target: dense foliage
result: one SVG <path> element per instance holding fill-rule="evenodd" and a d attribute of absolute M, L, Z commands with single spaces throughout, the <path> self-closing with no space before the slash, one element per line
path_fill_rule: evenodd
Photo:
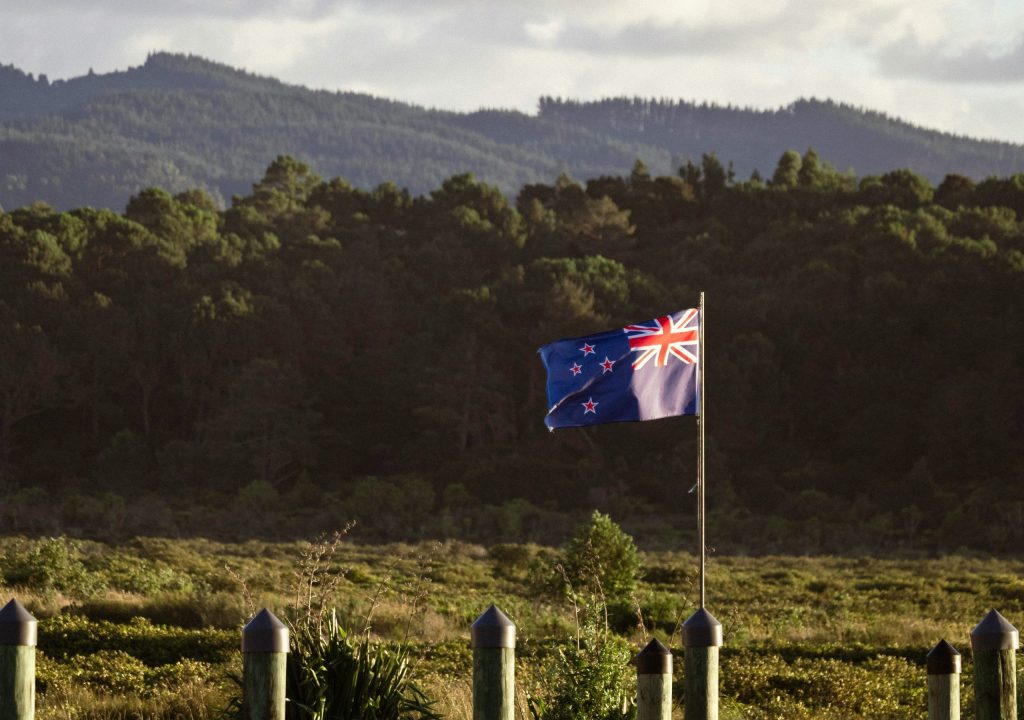
<path fill-rule="evenodd" d="M 603 604 L 630 604 L 641 570 L 639 558 L 633 540 L 608 515 L 595 511 L 588 523 L 579 527 L 567 545 L 562 562 L 565 583 L 570 586 L 572 592 L 583 592 L 600 597 Z"/>
<path fill-rule="evenodd" d="M 342 176 L 364 190 L 389 180 L 418 194 L 429 192 L 453 174 L 469 171 L 513 196 L 523 184 L 547 181 L 563 169 L 580 179 L 620 172 L 639 156 L 657 173 L 671 172 L 681 161 L 714 151 L 733 162 L 736 173 L 769 172 L 782 148 L 812 146 L 839 166 L 863 176 L 905 166 L 937 183 L 950 168 L 974 179 L 1018 173 L 1024 165 L 1024 148 L 1009 143 L 973 140 L 919 128 L 879 114 L 826 101 L 800 100 L 785 108 L 760 111 L 693 103 L 620 98 L 584 103 L 542 97 L 536 116 L 496 109 L 462 114 L 427 109 L 354 93 L 329 93 L 285 84 L 191 56 L 154 53 L 139 68 L 54 81 L 0 65 L 0 206 L 9 209 L 42 200 L 62 210 L 86 205 L 120 210 L 131 195 L 155 185 L 174 193 L 202 186 L 220 203 L 246 191 L 277 153 L 299 157 L 325 176 Z"/>
<path fill-rule="evenodd" d="M 552 339 L 607 329 L 692 305 L 707 291 L 708 500 L 713 542 L 722 548 L 853 551 L 912 545 L 937 549 L 1017 547 L 1024 529 L 1023 462 L 1017 446 L 1024 427 L 1024 175 L 980 182 L 950 175 L 937 187 L 905 169 L 855 181 L 808 153 L 782 155 L 770 181 L 735 182 L 713 155 L 685 165 L 677 176 L 652 176 L 640 162 L 630 176 L 526 185 L 513 204 L 497 189 L 460 174 L 418 198 L 387 184 L 365 192 L 340 179 L 322 180 L 301 162 L 279 156 L 250 191 L 221 212 L 202 191 L 145 190 L 132 198 L 124 214 L 85 208 L 62 213 L 38 204 L 0 214 L 0 529 L 103 535 L 196 532 L 234 537 L 304 534 L 357 519 L 364 539 L 437 536 L 488 540 L 563 540 L 567 515 L 597 506 L 628 526 L 643 544 L 692 542 L 694 428 L 692 418 L 549 433 L 544 429 L 544 376 L 535 348 Z"/>

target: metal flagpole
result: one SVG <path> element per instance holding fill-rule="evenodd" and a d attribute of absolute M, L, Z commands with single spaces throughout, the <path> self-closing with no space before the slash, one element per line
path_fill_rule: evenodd
<path fill-rule="evenodd" d="M 706 559 L 705 526 L 705 414 L 706 399 L 704 392 L 704 328 L 705 324 L 704 291 L 700 295 L 698 335 L 698 363 L 697 372 L 698 394 L 698 462 L 697 466 L 698 522 L 698 537 L 700 557 L 699 564 L 699 608 L 703 609 L 705 605 L 705 569 Z"/>

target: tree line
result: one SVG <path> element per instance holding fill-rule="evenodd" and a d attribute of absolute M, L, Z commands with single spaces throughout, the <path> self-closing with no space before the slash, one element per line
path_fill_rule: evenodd
<path fill-rule="evenodd" d="M 812 151 L 784 153 L 770 177 L 741 181 L 712 154 L 660 176 L 638 161 L 629 175 L 523 185 L 514 199 L 469 175 L 452 175 L 428 194 L 415 196 L 389 182 L 365 191 L 340 178 L 321 179 L 303 162 L 280 155 L 247 194 L 235 196 L 223 211 L 205 191 L 148 189 L 133 195 L 124 212 L 29 205 L 0 214 L 0 529 L 6 532 L 63 532 L 110 537 L 136 534 L 301 535 L 356 519 L 364 538 L 454 537 L 482 541 L 559 541 L 591 507 L 610 512 L 644 544 L 677 546 L 692 541 L 695 429 L 692 418 L 547 433 L 543 375 L 536 348 L 556 338 L 592 333 L 694 305 L 707 292 L 708 521 L 719 549 L 851 552 L 895 548 L 1009 550 L 1020 539 L 1024 506 L 1018 439 L 1024 429 L 1024 174 L 982 181 L 950 174 L 937 187 L 906 169 L 859 179 L 836 170 Z"/>

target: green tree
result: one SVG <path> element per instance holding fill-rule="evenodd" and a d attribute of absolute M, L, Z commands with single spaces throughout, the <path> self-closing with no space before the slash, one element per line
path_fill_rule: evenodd
<path fill-rule="evenodd" d="M 568 580 L 574 587 L 603 595 L 608 603 L 626 603 L 630 601 L 640 575 L 641 565 L 633 540 L 607 515 L 594 510 L 589 522 L 578 527 L 573 537 L 563 550 L 562 561 Z"/>
<path fill-rule="evenodd" d="M 803 161 L 799 153 L 793 150 L 788 150 L 783 153 L 778 162 L 772 177 L 771 186 L 783 189 L 797 187 L 800 183 L 800 172 L 802 167 Z"/>

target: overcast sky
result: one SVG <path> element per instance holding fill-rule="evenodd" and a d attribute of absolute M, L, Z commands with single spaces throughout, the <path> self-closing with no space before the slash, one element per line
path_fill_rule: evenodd
<path fill-rule="evenodd" d="M 827 98 L 880 111 L 928 127 L 974 136 L 1024 143 L 1024 0 L 660 0 L 651 3 L 626 0 L 365 0 L 0 0 L 0 62 L 55 79 L 140 66 L 150 51 L 186 52 L 308 87 L 361 91 L 432 107 L 461 110 L 500 106 L 533 113 L 542 94 L 587 100 L 626 94 L 775 109 L 803 97 Z"/>

